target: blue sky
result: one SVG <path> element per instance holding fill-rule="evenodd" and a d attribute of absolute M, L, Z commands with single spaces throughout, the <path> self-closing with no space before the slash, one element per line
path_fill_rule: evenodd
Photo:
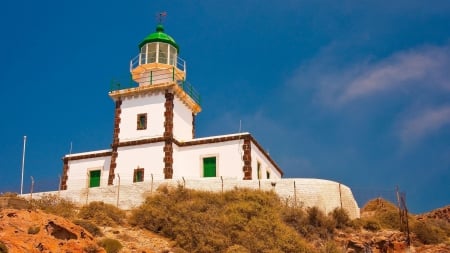
<path fill-rule="evenodd" d="M 335 180 L 350 186 L 359 201 L 379 196 L 394 200 L 395 186 L 406 192 L 408 208 L 415 214 L 450 204 L 450 1 L 444 1 L 342 1 L 245 0 L 235 1 L 85 1 L 27 1 L 3 1 L 0 5 L 0 80 L 3 95 L 0 104 L 2 110 L 0 160 L 0 191 L 20 191 L 20 173 L 24 135 L 28 137 L 25 166 L 25 191 L 29 191 L 32 175 L 37 190 L 56 189 L 62 169 L 61 157 L 70 151 L 70 142 L 74 153 L 109 148 L 112 136 L 114 104 L 107 95 L 112 78 L 127 80 L 130 59 L 138 54 L 138 43 L 155 29 L 157 12 L 167 11 L 168 15 L 164 23 L 166 30 L 180 45 L 180 56 L 188 62 L 188 79 L 202 95 L 202 110 L 197 119 L 197 137 L 239 132 L 240 121 L 243 131 L 251 132 L 285 172 L 285 177 L 308 177 Z"/>

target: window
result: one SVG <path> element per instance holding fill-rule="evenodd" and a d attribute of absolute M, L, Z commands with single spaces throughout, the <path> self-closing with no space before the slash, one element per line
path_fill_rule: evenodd
<path fill-rule="evenodd" d="M 137 117 L 137 130 L 143 130 L 147 129 L 147 113 L 142 113 L 144 114 L 138 114 Z"/>
<path fill-rule="evenodd" d="M 144 169 L 142 168 L 138 168 L 134 170 L 133 181 L 133 183 L 138 182 L 143 182 L 144 180 Z"/>
<path fill-rule="evenodd" d="M 266 178 L 269 179 L 270 179 L 270 171 L 266 171 Z"/>
<path fill-rule="evenodd" d="M 204 157 L 203 160 L 203 177 L 216 177 L 216 157 Z"/>
<path fill-rule="evenodd" d="M 159 51 L 158 62 L 161 63 L 167 64 L 168 62 L 168 44 L 164 43 L 159 43 Z"/>
<path fill-rule="evenodd" d="M 101 170 L 92 170 L 90 171 L 89 172 L 89 187 L 98 187 L 100 186 L 100 182 Z"/>
<path fill-rule="evenodd" d="M 257 165 L 257 178 L 260 179 L 262 178 L 261 165 L 261 164 L 258 160 Z"/>

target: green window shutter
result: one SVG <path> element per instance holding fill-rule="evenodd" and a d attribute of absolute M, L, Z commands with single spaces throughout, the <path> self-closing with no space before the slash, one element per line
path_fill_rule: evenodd
<path fill-rule="evenodd" d="M 100 178 L 101 172 L 100 170 L 96 170 L 94 171 L 90 171 L 90 174 L 89 187 L 96 187 L 100 186 Z"/>
<path fill-rule="evenodd" d="M 216 157 L 205 157 L 207 158 L 203 158 L 203 176 L 206 177 L 216 177 Z"/>

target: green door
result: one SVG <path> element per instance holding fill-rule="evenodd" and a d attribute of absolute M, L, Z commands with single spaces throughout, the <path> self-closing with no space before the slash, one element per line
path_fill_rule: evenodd
<path fill-rule="evenodd" d="M 205 157 L 207 158 L 203 158 L 203 176 L 206 177 L 216 177 L 216 157 Z"/>
<path fill-rule="evenodd" d="M 90 171 L 90 174 L 89 187 L 96 187 L 100 186 L 100 177 L 101 171 L 99 170 L 93 170 L 95 171 Z"/>

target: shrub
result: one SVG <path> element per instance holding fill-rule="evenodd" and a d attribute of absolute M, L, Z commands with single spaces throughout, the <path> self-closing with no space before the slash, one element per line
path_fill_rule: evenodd
<path fill-rule="evenodd" d="M 105 249 L 107 253 L 115 253 L 119 252 L 122 247 L 123 247 L 121 243 L 117 240 L 109 238 L 105 238 L 105 239 L 100 240 L 98 244 Z"/>
<path fill-rule="evenodd" d="M 98 245 L 92 244 L 89 245 L 83 248 L 84 253 L 95 253 L 99 252 L 101 248 Z"/>
<path fill-rule="evenodd" d="M 42 197 L 38 199 L 34 199 L 30 201 L 33 207 L 40 209 L 45 212 L 61 216 L 65 218 L 71 219 L 76 216 L 76 205 L 72 202 L 65 199 L 61 198 L 56 195 L 52 194 L 47 194 L 42 196 Z"/>
<path fill-rule="evenodd" d="M 249 252 L 251 251 L 246 248 L 240 245 L 233 245 L 229 247 L 225 252 L 226 253 L 251 253 Z"/>
<path fill-rule="evenodd" d="M 367 230 L 375 232 L 376 231 L 377 231 L 381 229 L 381 227 L 378 221 L 370 219 L 368 220 L 363 221 L 363 228 Z"/>
<path fill-rule="evenodd" d="M 282 221 L 279 211 L 282 207 L 280 200 L 275 193 L 244 189 L 236 189 L 228 192 L 220 193 L 204 192 L 186 189 L 181 187 L 164 191 L 150 197 L 139 207 L 131 212 L 130 223 L 136 226 L 142 227 L 161 234 L 174 240 L 178 246 L 190 252 L 224 252 L 236 245 L 244 245 L 252 252 L 310 252 L 309 248 L 299 235 Z"/>
<path fill-rule="evenodd" d="M 19 194 L 15 192 L 7 192 L 0 194 L 0 197 L 17 197 Z"/>
<path fill-rule="evenodd" d="M 79 226 L 80 226 L 86 230 L 94 236 L 96 237 L 101 236 L 103 236 L 103 234 L 101 230 L 98 226 L 91 222 L 86 220 L 75 220 L 73 223 Z"/>
<path fill-rule="evenodd" d="M 412 228 L 412 231 L 422 243 L 427 244 L 436 244 L 444 242 L 447 240 L 447 236 L 445 231 L 438 227 L 428 223 L 424 222 L 416 222 Z"/>
<path fill-rule="evenodd" d="M 4 243 L 0 241 L 0 253 L 8 253 L 9 252 L 8 249 Z"/>
<path fill-rule="evenodd" d="M 341 229 L 347 227 L 351 225 L 351 220 L 346 210 L 342 208 L 335 208 L 330 214 L 331 217 L 334 223 L 336 228 Z"/>
<path fill-rule="evenodd" d="M 28 230 L 28 234 L 35 234 L 39 233 L 40 229 L 40 227 L 38 226 L 31 226 L 33 227 L 29 227 Z"/>
<path fill-rule="evenodd" d="M 103 226 L 113 226 L 119 224 L 119 225 L 124 223 L 125 215 L 124 211 L 110 204 L 106 204 L 102 202 L 92 202 L 82 207 L 78 215 L 79 218 L 92 221 L 96 224 Z"/>
<path fill-rule="evenodd" d="M 321 247 L 320 252 L 321 253 L 339 253 L 343 252 L 342 248 L 338 247 L 334 241 L 328 241 Z"/>

